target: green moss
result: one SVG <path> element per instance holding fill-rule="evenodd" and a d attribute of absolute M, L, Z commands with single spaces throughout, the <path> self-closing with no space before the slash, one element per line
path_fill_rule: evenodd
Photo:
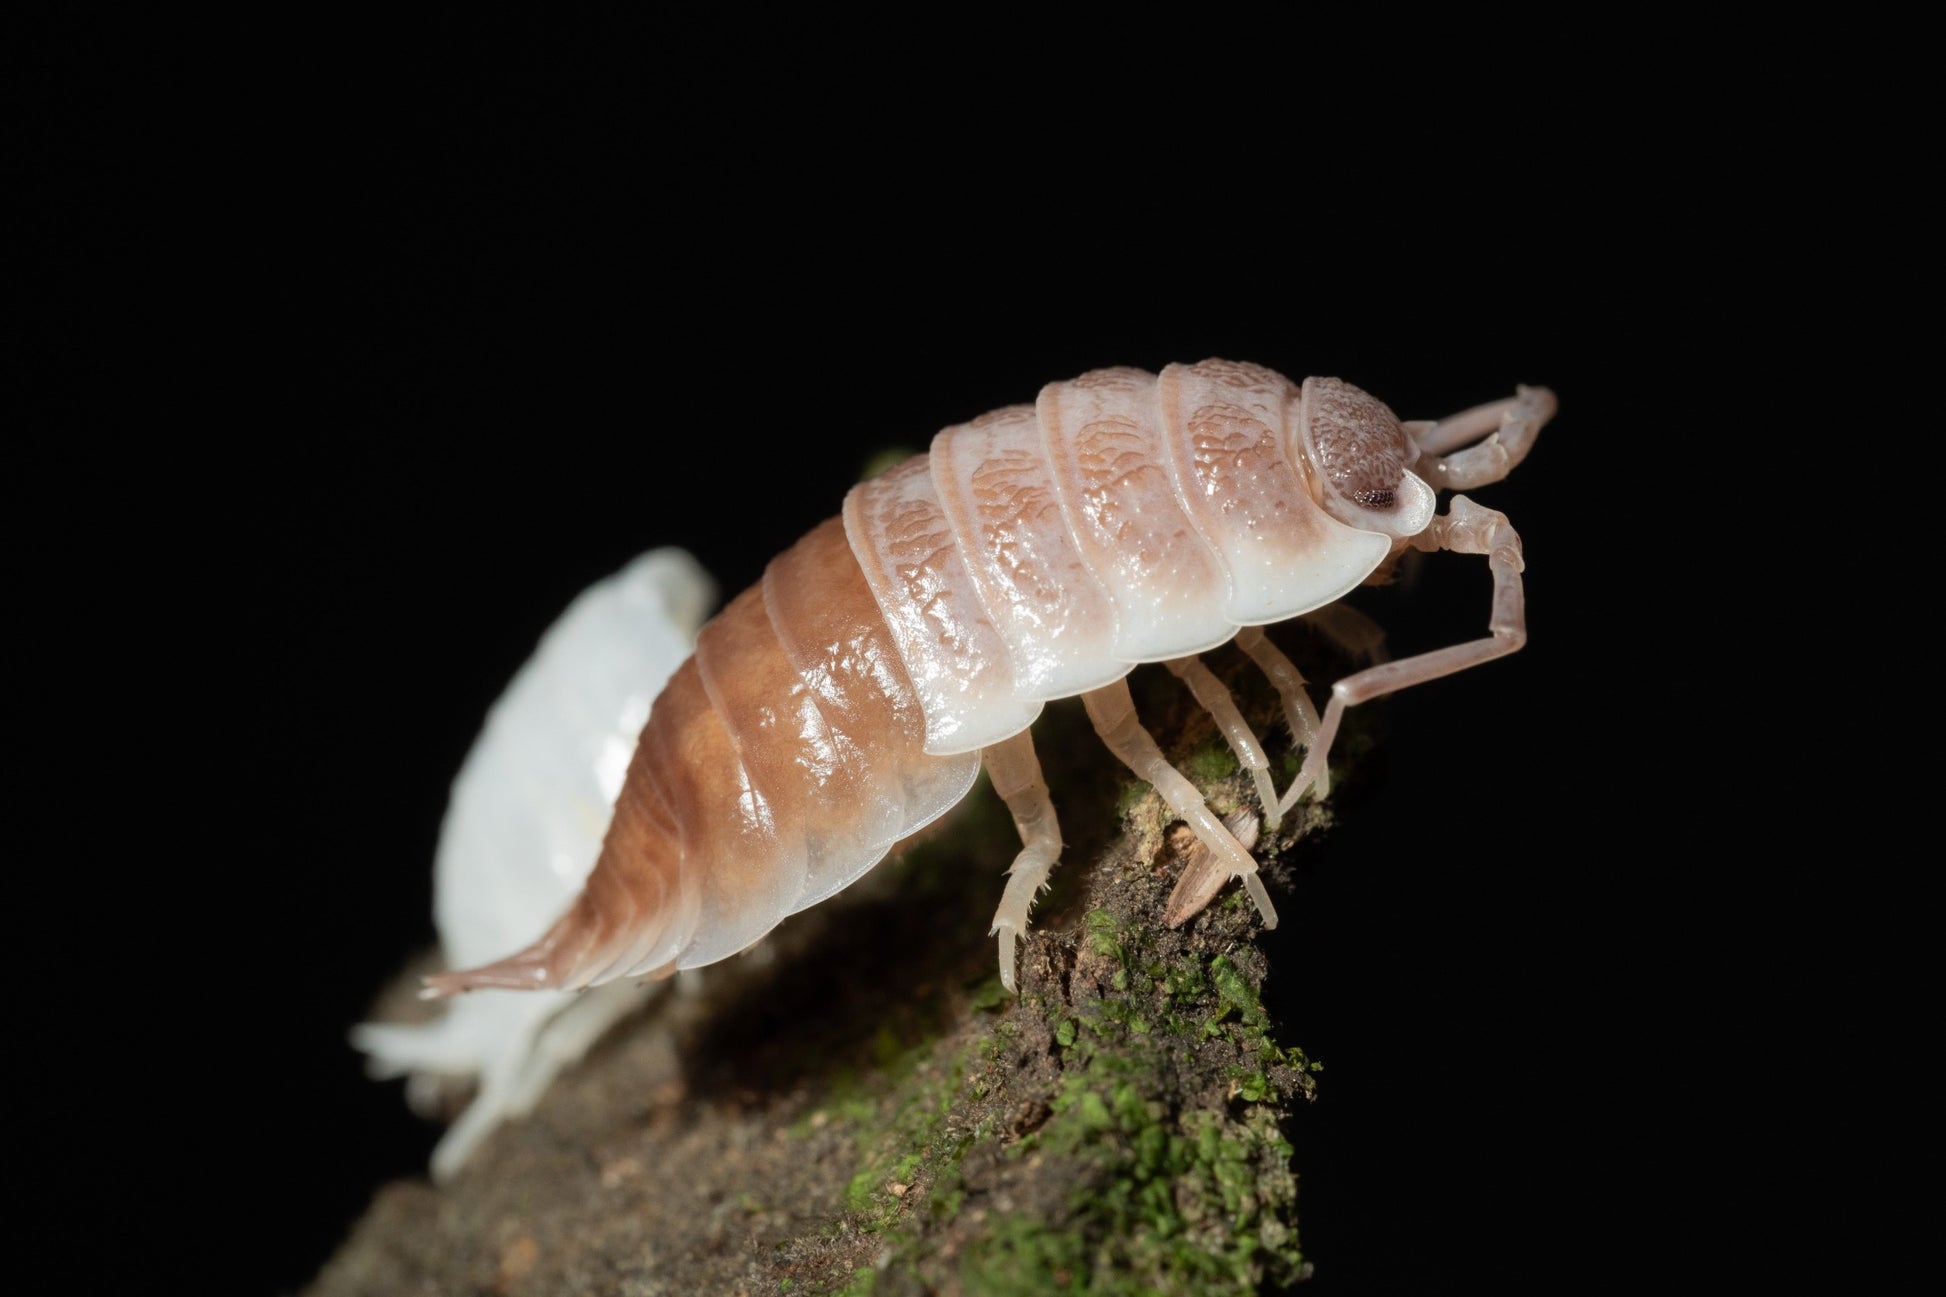
<path fill-rule="evenodd" d="M 1124 957 L 1119 935 L 1122 927 L 1113 915 L 1104 910 L 1096 909 L 1089 912 L 1085 917 L 1086 938 L 1091 949 L 1097 954 L 1109 958 L 1119 960 Z"/>
<path fill-rule="evenodd" d="M 1257 990 L 1228 959 L 1219 956 L 1212 960 L 1210 971 L 1218 993 L 1219 1008 L 1204 1024 L 1204 1034 L 1215 1035 L 1224 1031 L 1224 1020 L 1235 1014 L 1234 1028 L 1239 1046 L 1255 1055 L 1259 1067 L 1232 1069 L 1238 1095 L 1255 1103 L 1294 1095 L 1308 1099 L 1315 1096 L 1315 1075 L 1323 1066 L 1309 1059 L 1301 1048 L 1281 1046 L 1272 1036 L 1272 1025 Z"/>
<path fill-rule="evenodd" d="M 1220 742 L 1206 746 L 1182 760 L 1179 767 L 1182 773 L 1201 790 L 1236 773 L 1240 767 L 1234 753 L 1226 743 Z"/>
<path fill-rule="evenodd" d="M 1264 1282 L 1286 1284 L 1308 1273 L 1295 1230 L 1295 1184 L 1279 1101 L 1311 1093 L 1313 1068 L 1301 1051 L 1278 1043 L 1254 981 L 1230 958 L 1178 950 L 1167 959 L 1155 951 L 1155 930 L 1096 909 L 1084 918 L 1085 949 L 1115 967 L 1095 972 L 1108 993 L 1075 995 L 1073 1016 L 1050 1019 L 1064 1069 L 1045 1124 L 1010 1149 L 1016 1156 L 1067 1159 L 1086 1169 L 1058 1215 L 1027 1213 L 999 1217 L 962 1255 L 960 1279 L 967 1293 L 1066 1292 L 1100 1294 L 1255 1293 Z M 1171 1069 L 1190 1056 L 1158 1047 L 1157 1036 L 1181 1038 L 1189 1048 L 1251 1064 L 1231 1067 L 1231 1085 L 1182 1110 L 1164 1099 L 1186 1093 L 1185 1078 Z"/>
<path fill-rule="evenodd" d="M 872 1211 L 881 1179 L 875 1168 L 867 1168 L 856 1173 L 847 1184 L 845 1199 L 847 1209 L 855 1213 L 864 1214 Z"/>
<path fill-rule="evenodd" d="M 942 997 L 974 1008 L 955 1043 L 907 1042 L 890 1026 L 860 1044 L 860 1056 L 877 1069 L 862 1082 L 841 1074 L 819 1112 L 846 1124 L 854 1159 L 845 1187 L 841 1238 L 870 1237 L 878 1265 L 857 1271 L 859 1250 L 835 1252 L 820 1282 L 823 1290 L 900 1293 L 960 1288 L 967 1293 L 1240 1294 L 1289 1283 L 1309 1273 L 1297 1240 L 1292 1148 L 1281 1132 L 1288 1102 L 1312 1096 L 1316 1068 L 1298 1048 L 1283 1045 L 1259 997 L 1264 957 L 1240 937 L 1253 923 L 1238 892 L 1189 931 L 1161 929 L 1154 920 L 1158 880 L 1124 866 L 1119 882 L 1067 927 L 1065 968 L 1037 994 L 1012 999 L 986 969 L 949 981 Z M 1189 773 L 1201 783 L 1235 774 L 1235 759 L 1221 746 Z M 1139 784 L 1125 793 L 1125 811 L 1151 791 Z M 1139 813 L 1161 823 L 1154 798 Z"/>
<path fill-rule="evenodd" d="M 1296 1185 L 1287 1165 L 1291 1150 L 1268 1111 L 1254 1107 L 1239 1119 L 1218 1111 L 1196 1110 L 1175 1119 L 1130 1081 L 1104 1093 L 1086 1088 L 1067 1094 L 1040 1141 L 1042 1150 L 1093 1158 L 1104 1173 L 1096 1183 L 1071 1195 L 1063 1221 L 1024 1215 L 1001 1217 L 967 1251 L 960 1274 L 968 1293 L 1083 1292 L 1094 1294 L 1254 1293 L 1265 1279 L 1285 1283 L 1308 1272 L 1290 1220 Z"/>
<path fill-rule="evenodd" d="M 1118 797 L 1115 808 L 1115 814 L 1120 818 L 1126 818 L 1135 812 L 1137 808 L 1153 791 L 1153 786 L 1145 781 L 1131 781 L 1124 785 Z"/>
<path fill-rule="evenodd" d="M 839 1297 L 871 1297 L 876 1285 L 877 1272 L 869 1267 L 859 1267 L 853 1273 L 851 1282 L 839 1292 Z"/>
<path fill-rule="evenodd" d="M 1172 1003 L 1181 1004 L 1202 997 L 1207 990 L 1208 982 L 1199 961 L 1191 959 L 1180 962 L 1165 970 L 1163 976 L 1165 991 Z"/>
<path fill-rule="evenodd" d="M 1050 1231 L 1042 1221 L 1023 1215 L 1007 1215 L 994 1220 L 977 1256 L 970 1255 L 962 1269 L 963 1290 L 971 1297 L 1017 1297 L 1021 1294 L 1083 1292 L 1089 1273 L 1086 1242 L 1077 1234 L 1065 1231 Z"/>
<path fill-rule="evenodd" d="M 874 1111 L 873 1120 L 861 1121 L 856 1139 L 862 1161 L 847 1183 L 845 1207 L 861 1219 L 856 1223 L 867 1232 L 882 1232 L 892 1227 L 923 1197 L 913 1189 L 951 1172 L 968 1143 L 946 1137 L 946 1121 L 960 1095 L 966 1070 L 961 1060 L 952 1060 L 943 1070 L 918 1077 L 916 1086 L 895 1087 Z"/>
<path fill-rule="evenodd" d="M 996 974 L 985 978 L 971 993 L 969 999 L 970 1006 L 977 1011 L 989 1012 L 1004 1008 L 1012 998 L 1005 988 L 998 975 Z"/>

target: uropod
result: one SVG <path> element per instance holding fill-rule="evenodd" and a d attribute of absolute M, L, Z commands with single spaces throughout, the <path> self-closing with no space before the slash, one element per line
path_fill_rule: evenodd
<path fill-rule="evenodd" d="M 1202 843 L 1161 917 L 1175 925 L 1194 915 L 1235 878 L 1269 928 L 1277 914 L 1248 848 L 1169 762 L 1139 720 L 1124 677 L 1139 663 L 1166 663 L 1210 712 L 1253 780 L 1270 828 L 1306 794 L 1324 794 L 1328 757 L 1346 707 L 1517 651 L 1525 640 L 1520 538 L 1505 516 L 1454 494 L 1441 514 L 1438 495 L 1497 482 L 1523 459 L 1557 403 L 1538 387 L 1434 422 L 1401 422 L 1381 400 L 1335 377 L 1294 381 L 1261 366 L 1213 360 L 1161 369 L 1106 368 L 1042 387 L 1035 403 L 1010 406 L 938 432 L 926 453 L 851 488 L 838 515 L 813 528 L 700 629 L 693 652 L 668 679 L 643 726 L 587 884 L 539 939 L 501 959 L 427 977 L 428 998 L 479 988 L 578 989 L 710 964 L 748 948 L 788 915 L 834 895 L 967 794 L 983 764 L 1023 839 L 992 922 L 1003 982 L 1014 989 L 1016 947 L 1062 847 L 1058 821 L 1029 733 L 1045 701 L 1077 695 L 1108 749 L 1157 790 Z M 1320 714 L 1296 669 L 1259 628 L 1323 608 L 1388 569 L 1406 549 L 1484 556 L 1494 581 L 1484 637 L 1359 670 L 1337 682 Z M 1232 640 L 1269 676 L 1304 759 L 1291 785 L 1277 792 L 1262 743 L 1197 655 Z"/>

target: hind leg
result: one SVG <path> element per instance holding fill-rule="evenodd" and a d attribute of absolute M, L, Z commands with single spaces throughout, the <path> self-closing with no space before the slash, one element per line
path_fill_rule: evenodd
<path fill-rule="evenodd" d="M 1006 803 L 1024 844 L 1010 869 L 1008 881 L 989 933 L 998 936 L 1000 976 L 1007 991 L 1017 992 L 1015 970 L 1016 942 L 1027 934 L 1030 910 L 1059 856 L 1062 847 L 1057 819 L 1028 730 L 983 750 L 982 757 L 995 791 Z"/>

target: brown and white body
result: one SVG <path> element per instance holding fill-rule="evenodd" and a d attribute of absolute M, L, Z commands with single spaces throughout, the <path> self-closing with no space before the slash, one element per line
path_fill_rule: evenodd
<path fill-rule="evenodd" d="M 1037 404 L 1008 407 L 938 433 L 929 451 L 851 489 L 841 515 L 813 529 L 702 629 L 695 650 L 653 704 L 587 889 L 535 944 L 493 964 L 429 978 L 428 995 L 482 987 L 575 988 L 709 964 L 745 949 L 787 916 L 838 892 L 967 794 L 983 761 L 1024 838 L 994 922 L 1004 982 L 1014 986 L 1014 944 L 1061 848 L 1058 825 L 1028 732 L 1046 700 L 1077 695 L 1111 751 L 1158 790 L 1210 850 L 1172 895 L 1166 921 L 1179 924 L 1203 907 L 1229 877 L 1241 880 L 1268 927 L 1277 920 L 1250 854 L 1140 727 L 1124 678 L 1137 663 L 1165 662 L 1210 710 L 1254 779 L 1271 825 L 1308 789 L 1324 792 L 1325 762 L 1344 707 L 1514 651 L 1525 639 L 1519 539 L 1505 518 L 1458 496 L 1438 515 L 1437 491 L 1496 482 L 1522 459 L 1556 404 L 1542 388 L 1432 424 L 1401 424 L 1379 400 L 1335 378 L 1294 382 L 1261 367 L 1214 360 L 1162 370 L 1105 369 L 1042 388 Z M 1359 672 L 1337 683 L 1320 718 L 1296 670 L 1256 628 L 1330 605 L 1408 547 L 1486 555 L 1496 582 L 1486 637 Z M 1271 676 L 1306 760 L 1291 787 L 1276 796 L 1263 750 L 1223 688 L 1194 655 L 1233 639 Z"/>

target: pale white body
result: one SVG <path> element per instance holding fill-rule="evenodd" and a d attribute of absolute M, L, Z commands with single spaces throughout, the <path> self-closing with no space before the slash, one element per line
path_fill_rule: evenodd
<path fill-rule="evenodd" d="M 697 631 L 716 600 L 715 583 L 685 551 L 666 548 L 649 552 L 581 594 L 552 626 L 493 707 L 455 782 L 436 853 L 434 918 L 446 966 L 461 969 L 531 941 L 579 894 L 595 862 L 628 764 L 657 694 L 692 651 Z M 408 1096 L 421 1111 L 433 1106 L 442 1088 L 471 1079 L 478 1092 L 435 1150 L 433 1176 L 447 1179 L 501 1120 L 527 1113 L 559 1072 L 580 1057 L 608 1026 L 648 997 L 640 984 L 615 983 L 584 992 L 485 992 L 448 1003 L 444 1017 L 424 1025 L 362 1024 L 351 1036 L 375 1077 L 409 1076 Z"/>

